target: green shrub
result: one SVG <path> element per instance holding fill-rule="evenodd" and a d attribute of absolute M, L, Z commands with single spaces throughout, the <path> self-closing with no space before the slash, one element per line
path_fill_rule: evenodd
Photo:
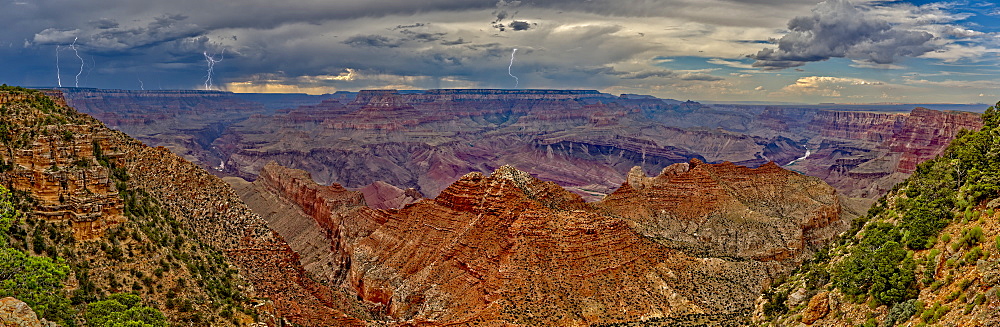
<path fill-rule="evenodd" d="M 887 327 L 892 326 L 907 320 L 917 312 L 917 300 L 913 299 L 898 303 L 892 306 L 885 318 L 882 325 Z"/>
<path fill-rule="evenodd" d="M 984 236 L 982 228 L 977 226 L 963 230 L 962 235 L 957 244 L 961 247 L 972 247 L 977 245 L 983 240 Z"/>
<path fill-rule="evenodd" d="M 767 301 L 763 308 L 763 312 L 768 318 L 773 317 L 781 315 L 788 312 L 788 308 L 786 304 L 787 298 L 787 292 L 780 292 L 774 293 L 769 290 L 764 292 L 764 297 Z"/>
<path fill-rule="evenodd" d="M 19 250 L 10 248 L 7 242 L 7 234 L 12 228 L 14 220 L 21 215 L 15 208 L 11 192 L 0 185 L 0 236 L 3 240 L 0 244 L 0 297 L 10 296 L 25 302 L 40 316 L 52 321 L 59 322 L 64 325 L 71 324 L 74 311 L 70 305 L 69 295 L 63 292 L 63 283 L 69 274 L 70 269 L 63 259 L 35 256 L 31 256 Z M 47 248 L 41 240 L 42 230 L 45 224 L 35 224 L 34 238 L 40 240 L 34 246 L 36 251 Z M 48 253 L 54 251 L 41 250 Z"/>
<path fill-rule="evenodd" d="M 977 246 L 971 249 L 970 249 L 968 253 L 966 253 L 965 258 L 964 256 L 966 262 L 972 264 L 974 263 L 983 256 L 983 252 L 981 248 L 982 247 Z"/>
<path fill-rule="evenodd" d="M 126 293 L 118 293 L 110 295 L 104 300 L 88 304 L 85 316 L 88 326 L 95 327 L 116 327 L 120 326 L 137 327 L 166 327 L 167 325 L 165 316 L 157 309 L 143 305 L 140 297 L 134 294 Z"/>
<path fill-rule="evenodd" d="M 961 293 L 961 291 L 956 290 L 949 294 L 945 299 L 948 302 L 954 301 L 957 297 L 958 298 Z"/>

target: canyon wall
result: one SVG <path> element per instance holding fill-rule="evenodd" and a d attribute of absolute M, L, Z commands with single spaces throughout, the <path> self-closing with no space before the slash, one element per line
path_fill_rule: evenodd
<path fill-rule="evenodd" d="M 812 122 L 820 131 L 820 135 L 806 144 L 812 155 L 788 167 L 810 175 L 820 177 L 850 197 L 873 199 L 885 194 L 892 186 L 903 180 L 913 172 L 917 164 L 940 154 L 961 130 L 977 130 L 983 126 L 979 114 L 964 112 L 949 112 L 917 108 L 909 113 L 846 112 L 838 111 L 819 111 Z"/>
<path fill-rule="evenodd" d="M 240 95 L 222 92 L 66 89 L 71 103 L 149 144 L 162 145 L 220 176 L 236 176 L 253 181 L 268 162 L 308 171 L 321 184 L 337 183 L 355 190 L 379 181 L 433 196 L 468 172 L 487 173 L 503 165 L 513 165 L 538 177 L 558 183 L 593 202 L 616 190 L 633 166 L 640 166 L 649 175 L 670 165 L 694 158 L 715 163 L 726 161 L 757 167 L 770 161 L 825 180 L 847 196 L 865 201 L 882 195 L 888 187 L 914 171 L 916 164 L 937 154 L 959 129 L 978 127 L 977 114 L 945 112 L 919 108 L 909 113 L 894 111 L 902 107 L 842 105 L 800 106 L 710 105 L 635 95 L 614 96 L 591 90 L 506 90 L 480 89 L 407 91 L 375 90 L 318 96 L 290 95 Z M 809 149 L 810 156 L 798 161 Z"/>
<path fill-rule="evenodd" d="M 98 251 L 125 251 L 113 262 L 88 262 L 84 271 L 103 276 L 112 268 L 119 275 L 110 275 L 115 280 L 128 280 L 122 270 L 129 269 L 132 275 L 154 276 L 153 268 L 169 264 L 150 242 L 166 242 L 144 238 L 139 231 L 111 237 L 105 232 L 127 224 L 135 225 L 137 212 L 123 213 L 124 201 L 143 201 L 141 206 L 132 205 L 132 210 L 156 211 L 145 215 L 178 222 L 171 235 L 176 234 L 169 257 L 182 256 L 186 266 L 173 266 L 164 277 L 190 278 L 192 285 L 179 291 L 183 296 L 219 289 L 223 275 L 229 279 L 229 272 L 213 270 L 207 285 L 194 274 L 208 274 L 206 260 L 227 260 L 248 284 L 238 291 L 228 290 L 236 302 L 254 300 L 261 322 L 274 326 L 290 323 L 314 326 L 362 326 L 367 314 L 341 290 L 322 285 L 303 269 L 299 256 L 285 240 L 247 207 L 228 184 L 163 147 L 149 147 L 66 106 L 59 92 L 38 93 L 19 90 L 11 95 L 0 92 L 0 124 L 4 127 L 0 132 L 4 146 L 0 156 L 0 182 L 31 199 L 30 219 L 46 220 L 56 226 L 68 226 L 73 233 L 70 242 L 77 256 L 91 256 Z M 191 258 L 180 249 L 205 248 L 219 249 L 227 258 Z M 198 302 L 188 309 L 211 312 L 221 308 Z M 213 320 L 213 324 L 239 324 L 236 320 Z M 106 288 L 108 292 L 121 291 L 120 285 Z M 137 281 L 131 290 L 144 289 Z M 81 281 L 87 277 L 78 274 L 74 280 Z M 163 235 L 150 232 L 143 230 L 144 235 Z M 129 195 L 120 194 L 123 189 L 129 189 Z M 160 282 L 151 279 L 147 286 Z M 43 251 L 35 245 L 34 252 Z"/>
<path fill-rule="evenodd" d="M 623 186 L 603 202 L 591 203 L 551 182 L 544 182 L 509 166 L 500 167 L 488 176 L 476 172 L 468 173 L 433 199 L 421 200 L 398 209 L 378 210 L 341 202 L 346 193 L 321 191 L 324 187 L 303 182 L 306 172 L 266 165 L 266 184 L 282 186 L 266 190 L 305 209 L 336 203 L 337 210 L 330 214 L 315 209 L 310 216 L 321 226 L 340 222 L 329 230 L 333 251 L 343 251 L 350 259 L 340 261 L 347 273 L 338 285 L 360 299 L 373 315 L 404 325 L 475 325 L 504 323 L 519 325 L 578 325 L 638 321 L 648 319 L 738 315 L 750 309 L 757 293 L 773 278 L 788 271 L 810 253 L 810 248 L 830 236 L 814 232 L 836 225 L 839 206 L 835 191 L 818 179 L 802 176 L 769 164 L 755 170 L 730 164 L 712 165 L 695 161 L 673 165 L 655 177 L 646 177 L 637 166 Z"/>

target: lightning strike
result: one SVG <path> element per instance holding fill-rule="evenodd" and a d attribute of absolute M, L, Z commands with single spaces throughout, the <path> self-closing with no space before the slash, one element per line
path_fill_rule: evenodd
<path fill-rule="evenodd" d="M 519 78 L 514 75 L 513 75 L 511 71 L 514 62 L 516 51 L 519 49 L 514 48 L 511 57 L 510 64 L 508 68 L 508 74 L 515 79 L 515 89 L 518 88 L 519 82 Z"/>
<path fill-rule="evenodd" d="M 75 87 L 79 87 L 79 78 L 82 74 L 85 66 L 85 62 L 81 56 L 80 56 L 77 48 L 76 47 L 77 37 L 75 37 L 73 42 L 70 46 L 70 47 L 74 52 L 77 58 L 80 60 L 81 64 L 80 69 L 78 73 L 75 77 Z"/>
<path fill-rule="evenodd" d="M 56 59 L 57 77 L 58 87 L 62 88 L 61 78 L 61 74 L 59 64 L 59 55 L 60 47 L 58 44 L 56 47 Z"/>
<path fill-rule="evenodd" d="M 207 70 L 206 79 L 204 85 L 205 90 L 213 90 L 213 83 L 214 65 L 223 60 L 224 58 L 225 49 L 223 49 L 220 57 L 217 61 L 213 55 L 208 55 L 207 51 L 203 52 L 208 67 Z"/>

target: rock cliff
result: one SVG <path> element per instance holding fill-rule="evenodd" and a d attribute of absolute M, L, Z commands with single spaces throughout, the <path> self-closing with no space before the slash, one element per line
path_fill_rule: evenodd
<path fill-rule="evenodd" d="M 255 322 L 251 316 L 234 314 L 232 310 L 256 311 L 262 322 L 275 326 L 290 323 L 315 326 L 344 325 L 364 325 L 365 312 L 341 291 L 322 285 L 303 269 L 299 255 L 257 215 L 252 212 L 225 182 L 162 147 L 149 147 L 66 106 L 59 92 L 42 93 L 5 87 L 0 96 L 0 140 L 4 144 L 0 156 L 0 181 L 29 199 L 33 209 L 28 218 L 35 227 L 31 248 L 34 252 L 65 256 L 73 266 L 72 288 L 74 297 L 91 293 L 98 287 L 110 292 L 124 291 L 122 282 L 133 281 L 130 290 L 165 302 L 155 302 L 161 311 L 171 313 L 171 322 L 220 325 L 244 325 Z M 60 236 L 62 225 L 71 230 L 71 237 Z M 242 305 L 251 299 L 258 305 L 252 309 Z M 19 221 L 16 230 L 27 229 Z M 27 240 L 14 245 L 26 247 Z"/>
<path fill-rule="evenodd" d="M 579 325 L 640 321 L 656 318 L 738 314 L 749 311 L 757 294 L 771 279 L 790 270 L 810 251 L 808 246 L 826 237 L 812 232 L 835 224 L 839 208 L 834 190 L 818 180 L 787 171 L 772 164 L 754 169 L 727 164 L 713 165 L 696 161 L 671 166 L 658 177 L 648 178 L 637 167 L 624 185 L 603 202 L 587 203 L 580 196 L 506 165 L 487 176 L 477 172 L 467 173 L 433 199 L 424 199 L 398 209 L 378 210 L 339 200 L 361 196 L 305 182 L 305 172 L 269 165 L 265 168 L 268 184 L 286 186 L 266 190 L 303 208 L 335 207 L 333 214 L 311 215 L 321 225 L 336 224 L 327 230 L 333 251 L 342 251 L 347 258 L 339 263 L 346 273 L 337 285 L 359 299 L 375 317 L 405 325 L 488 324 L 543 325 Z"/>
<path fill-rule="evenodd" d="M 0 300 L 0 327 L 53 327 L 57 325 L 37 316 L 35 312 L 25 303 L 12 297 L 5 297 Z"/>
<path fill-rule="evenodd" d="M 92 120 L 70 115 L 60 97 L 51 99 L 40 93 L 33 94 L 0 92 L 0 105 L 4 108 L 0 120 L 3 127 L 4 150 L 0 155 L 5 167 L 0 172 L 0 181 L 11 190 L 30 190 L 34 195 L 34 214 L 51 222 L 71 223 L 75 238 L 83 240 L 100 238 L 106 228 L 124 221 L 122 214 L 123 205 L 116 188 L 109 177 L 110 171 L 99 164 L 94 154 L 103 152 L 112 157 L 120 156 L 111 147 L 108 141 L 112 136 L 112 132 L 94 125 Z"/>
<path fill-rule="evenodd" d="M 812 154 L 789 167 L 807 174 L 822 178 L 844 194 L 853 197 L 873 199 L 884 194 L 894 185 L 900 182 L 912 173 L 918 163 L 928 160 L 940 154 L 960 130 L 978 130 L 982 125 L 981 117 L 976 113 L 938 111 L 918 107 L 909 113 L 898 113 L 819 111 L 811 123 L 819 128 L 821 134 L 806 145 Z"/>

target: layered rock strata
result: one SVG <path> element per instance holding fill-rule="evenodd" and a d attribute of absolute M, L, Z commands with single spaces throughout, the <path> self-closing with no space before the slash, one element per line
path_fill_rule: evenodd
<path fill-rule="evenodd" d="M 144 193 L 157 202 L 163 213 L 177 219 L 203 243 L 223 251 L 242 277 L 251 282 L 251 288 L 240 291 L 260 304 L 257 308 L 264 323 L 273 326 L 289 324 L 316 326 L 364 326 L 362 320 L 369 315 L 341 290 L 325 286 L 314 279 L 303 269 L 298 254 L 257 215 L 244 204 L 229 185 L 204 170 L 162 147 L 149 147 L 65 106 L 58 92 L 49 92 L 48 96 L 24 92 L 29 97 L 5 96 L 0 91 L 0 98 L 7 102 L 0 104 L 5 114 L 1 117 L 4 128 L 0 133 L 5 147 L 2 153 L 0 180 L 16 191 L 24 192 L 37 201 L 33 216 L 53 220 L 70 220 L 77 240 L 101 239 L 103 229 L 121 221 L 122 201 L 118 193 L 119 186 L 108 179 L 109 174 L 116 174 L 119 182 L 133 191 Z"/>
<path fill-rule="evenodd" d="M 847 196 L 872 199 L 884 194 L 894 185 L 903 180 L 913 172 L 917 164 L 937 156 L 961 130 L 978 130 L 982 125 L 981 117 L 976 113 L 938 111 L 918 107 L 909 113 L 893 113 L 822 111 L 817 114 L 812 123 L 819 128 L 821 134 L 806 145 L 811 151 L 811 155 L 788 167 L 822 178 Z"/>
<path fill-rule="evenodd" d="M 4 95 L 0 91 L 0 106 L 6 106 L 3 118 L 5 145 L 0 154 L 0 160 L 6 167 L 0 177 L 0 181 L 11 190 L 30 190 L 34 197 L 34 215 L 50 221 L 71 223 L 76 240 L 90 240 L 100 238 L 106 228 L 124 221 L 122 201 L 114 184 L 109 177 L 111 172 L 98 163 L 96 155 L 102 153 L 110 158 L 120 156 L 109 143 L 112 132 L 92 124 L 92 121 L 60 122 L 63 116 L 51 112 L 47 113 L 20 107 L 26 102 L 34 103 L 48 101 L 57 109 L 66 105 L 58 96 L 50 99 L 41 94 L 36 94 L 30 99 L 23 95 Z M 41 127 L 32 130 L 32 123 L 42 123 Z"/>
<path fill-rule="evenodd" d="M 812 232 L 835 224 L 839 205 L 834 190 L 819 180 L 790 172 L 771 164 L 755 169 L 727 164 L 713 165 L 694 162 L 672 165 L 657 177 L 646 177 L 636 168 L 622 187 L 606 200 L 591 204 L 551 182 L 544 182 L 509 166 L 500 167 L 489 176 L 474 172 L 465 175 L 435 198 L 422 200 L 397 209 L 381 210 L 347 204 L 343 192 L 313 191 L 328 188 L 302 182 L 306 173 L 267 165 L 267 179 L 289 179 L 267 182 L 284 187 L 266 189 L 302 208 L 338 207 L 333 214 L 311 214 L 320 225 L 335 224 L 335 229 L 328 229 L 333 251 L 342 251 L 348 259 L 341 262 L 346 273 L 337 285 L 362 301 L 373 315 L 404 325 L 580 325 L 648 320 L 652 318 L 738 314 L 750 310 L 757 293 L 774 277 L 788 271 L 808 253 L 810 245 L 823 240 Z"/>

